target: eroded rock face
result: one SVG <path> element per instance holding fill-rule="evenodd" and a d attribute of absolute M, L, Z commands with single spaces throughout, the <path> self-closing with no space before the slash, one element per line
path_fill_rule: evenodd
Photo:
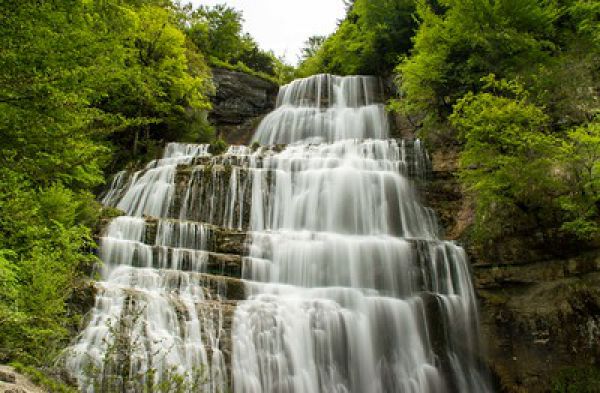
<path fill-rule="evenodd" d="M 209 115 L 209 119 L 216 128 L 218 135 L 230 144 L 249 144 L 251 138 L 262 117 L 274 108 L 279 87 L 274 83 L 246 73 L 219 68 L 213 68 L 213 79 L 216 89 L 216 95 L 212 98 L 213 108 Z"/>
<path fill-rule="evenodd" d="M 563 369 L 573 367 L 586 367 L 597 365 L 600 354 L 600 275 L 600 255 L 596 253 L 587 253 L 576 257 L 517 265 L 492 266 L 479 264 L 474 266 L 476 288 L 481 300 L 483 334 L 486 339 L 491 366 L 505 391 L 512 392 L 544 392 L 549 390 L 552 379 Z"/>
<path fill-rule="evenodd" d="M 569 256 L 557 257 L 552 248 L 533 233 L 504 239 L 488 248 L 485 254 L 467 247 L 472 265 L 475 287 L 480 304 L 482 339 L 487 351 L 487 361 L 496 379 L 498 391 L 507 392 L 546 392 L 551 390 L 553 381 L 560 371 L 570 368 L 582 368 L 597 367 L 600 362 L 600 252 L 596 250 L 576 252 L 569 250 Z M 431 180 L 426 186 L 424 192 L 428 204 L 435 209 L 445 230 L 446 238 L 454 240 L 466 240 L 466 232 L 473 222 L 473 202 L 465 197 L 457 177 L 459 151 L 457 146 L 431 151 L 433 171 Z"/>

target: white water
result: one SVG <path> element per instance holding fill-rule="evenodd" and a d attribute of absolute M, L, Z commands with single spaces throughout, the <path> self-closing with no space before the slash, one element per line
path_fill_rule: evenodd
<path fill-rule="evenodd" d="M 67 367 L 85 392 L 97 391 L 90 380 L 90 364 L 97 381 L 116 371 L 107 359 L 118 360 L 108 351 L 114 347 L 114 326 L 128 325 L 132 344 L 129 379 L 149 377 L 148 370 L 155 370 L 155 383 L 165 378 L 166 370 L 190 377 L 196 370 L 203 370 L 202 392 L 270 393 L 339 392 L 490 392 L 484 373 L 477 362 L 478 350 L 477 312 L 465 254 L 456 244 L 439 240 L 435 215 L 419 202 L 414 180 L 422 180 L 428 172 L 428 157 L 418 141 L 388 140 L 388 125 L 378 81 L 368 77 L 336 77 L 323 75 L 295 82 L 281 89 L 277 109 L 262 122 L 254 138 L 262 143 L 290 143 L 287 147 L 251 149 L 233 145 L 223 156 L 211 157 L 206 145 L 169 144 L 162 159 L 152 161 L 142 171 L 117 173 L 102 203 L 120 208 L 128 215 L 112 220 L 101 242 L 100 258 L 104 261 L 96 302 L 85 329 L 66 356 Z M 223 301 L 227 294 L 209 292 L 204 279 L 211 247 L 211 225 L 249 231 L 249 255 L 245 258 L 242 274 L 250 297 L 236 308 L 231 332 L 225 330 Z M 226 341 L 232 341 L 231 368 L 227 367 Z"/>
<path fill-rule="evenodd" d="M 377 89 L 379 82 L 377 78 L 354 76 L 345 78 L 328 75 L 318 75 L 310 78 L 296 80 L 289 85 L 282 87 L 278 96 L 277 109 L 266 117 L 258 128 L 254 140 L 264 144 L 285 144 L 302 140 L 321 141 L 331 142 L 351 138 L 375 138 L 379 139 L 387 137 L 387 117 Z"/>
<path fill-rule="evenodd" d="M 408 178 L 406 148 L 387 138 L 388 126 L 375 79 L 366 77 L 343 78 L 323 75 L 296 81 L 280 90 L 277 109 L 259 126 L 255 139 L 263 143 L 293 143 L 280 153 L 269 156 L 253 171 L 252 206 L 250 226 L 253 231 L 251 252 L 245 263 L 243 274 L 253 295 L 236 309 L 233 330 L 233 380 L 236 393 L 315 392 L 485 392 L 491 390 L 474 358 L 478 355 L 477 311 L 464 251 L 452 243 L 440 241 L 434 214 L 419 203 L 413 182 Z M 423 155 L 418 145 L 412 148 L 413 174 L 423 174 Z"/>
<path fill-rule="evenodd" d="M 102 281 L 98 283 L 99 291 L 87 326 L 66 354 L 66 367 L 85 392 L 104 391 L 100 386 L 109 386 L 109 391 L 116 391 L 123 379 L 137 383 L 127 385 L 128 391 L 139 391 L 145 385 L 150 371 L 154 371 L 154 383 L 182 376 L 190 380 L 200 374 L 202 378 L 201 389 L 206 392 L 225 392 L 229 384 L 224 357 L 220 343 L 223 332 L 223 317 L 218 293 L 216 299 L 206 289 L 203 276 L 198 273 L 205 272 L 208 258 L 207 247 L 211 231 L 201 223 L 165 219 L 169 214 L 175 190 L 175 175 L 178 164 L 189 164 L 196 158 L 209 157 L 206 145 L 169 144 L 163 158 L 149 163 L 145 169 L 130 176 L 123 171 L 117 175 L 102 202 L 117 206 L 129 215 L 113 219 L 101 240 L 100 257 L 104 263 L 101 272 Z M 162 218 L 153 224 L 157 231 L 151 244 L 148 238 L 149 225 L 143 215 Z M 123 362 L 129 363 L 127 375 L 110 375 L 125 373 L 117 370 Z M 115 340 L 126 340 L 127 344 L 119 347 Z M 130 360 L 124 360 L 125 351 Z"/>

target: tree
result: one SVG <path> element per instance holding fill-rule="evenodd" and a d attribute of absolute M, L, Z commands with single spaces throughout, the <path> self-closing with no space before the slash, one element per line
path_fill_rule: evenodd
<path fill-rule="evenodd" d="M 399 85 L 402 92 L 402 99 L 395 102 L 395 108 L 409 114 L 421 114 L 425 116 L 425 126 L 434 129 L 450 115 L 454 104 L 469 91 L 481 91 L 480 79 L 491 73 L 501 78 L 514 79 L 520 74 L 534 69 L 548 58 L 553 47 L 554 22 L 560 13 L 554 3 L 533 2 L 528 0 L 503 0 L 494 2 L 487 0 L 448 0 L 439 3 L 441 7 L 434 7 L 423 1 L 418 3 L 417 12 L 420 25 L 414 40 L 414 48 L 410 57 L 406 57 L 397 68 Z"/>
<path fill-rule="evenodd" d="M 129 160 L 134 157 L 143 160 L 144 156 L 138 157 L 138 153 L 154 153 L 163 141 L 174 140 L 202 141 L 208 142 L 213 136 L 206 120 L 206 112 L 210 107 L 208 96 L 213 89 L 210 79 L 210 71 L 204 60 L 183 32 L 177 28 L 171 12 L 164 8 L 155 6 L 143 6 L 131 14 L 130 27 L 122 33 L 121 42 L 127 49 L 127 54 L 121 66 L 121 72 L 114 75 L 110 88 L 105 97 L 96 104 L 102 110 L 124 120 L 120 130 L 110 138 L 115 145 L 127 147 L 120 152 L 122 156 L 115 164 L 122 166 L 124 160 Z"/>
<path fill-rule="evenodd" d="M 276 73 L 275 66 L 276 58 L 273 53 L 263 51 L 249 34 L 245 34 L 242 39 L 242 45 L 239 54 L 232 60 L 236 63 L 241 63 L 256 71 L 264 73 L 268 75 L 275 75 Z"/>
<path fill-rule="evenodd" d="M 336 32 L 320 43 L 320 38 L 312 37 L 313 43 L 308 40 L 303 59 L 299 67 L 299 75 L 304 76 L 325 72 L 345 75 L 354 74 L 373 74 L 380 75 L 389 74 L 397 62 L 398 57 L 407 53 L 412 46 L 411 38 L 414 33 L 416 25 L 412 15 L 415 9 L 415 3 L 411 0 L 357 0 L 348 5 L 348 12 L 346 17 L 340 24 Z"/>
<path fill-rule="evenodd" d="M 566 184 L 568 192 L 559 199 L 560 205 L 564 212 L 565 217 L 561 228 L 584 240 L 591 240 L 599 237 L 600 231 L 600 119 L 596 118 L 595 120 L 587 124 L 571 129 L 568 133 L 568 137 L 563 143 L 560 159 L 565 171 L 562 178 Z"/>
<path fill-rule="evenodd" d="M 523 228 L 548 228 L 553 222 L 552 208 L 556 197 L 562 192 L 561 184 L 553 175 L 558 144 L 556 139 L 548 133 L 548 116 L 529 99 L 528 95 L 519 83 L 496 80 L 492 75 L 484 79 L 486 91 L 478 94 L 468 93 L 456 103 L 450 121 L 459 131 L 464 144 L 460 159 L 460 178 L 477 199 L 475 233 L 479 240 L 495 239 Z"/>
<path fill-rule="evenodd" d="M 133 159 L 129 152 L 132 146 L 158 146 L 160 141 L 184 138 L 200 139 L 206 127 L 207 96 L 211 91 L 210 72 L 202 56 L 181 30 L 181 16 L 186 13 L 167 0 L 108 0 L 100 2 L 55 0 L 43 1 L 3 2 L 0 6 L 0 33 L 4 37 L 0 61 L 0 285 L 0 362 L 18 360 L 37 365 L 48 365 L 67 342 L 69 332 L 77 326 L 80 316 L 68 308 L 68 300 L 78 282 L 96 261 L 91 229 L 97 222 L 101 207 L 94 200 L 93 191 L 104 182 L 104 169 L 115 159 L 111 146 Z"/>
<path fill-rule="evenodd" d="M 302 62 L 316 55 L 318 51 L 321 47 L 325 41 L 327 37 L 320 35 L 310 36 L 306 42 L 305 40 L 304 46 L 301 50 L 300 60 Z"/>
<path fill-rule="evenodd" d="M 243 45 L 242 28 L 242 14 L 238 11 L 223 4 L 220 4 L 213 7 L 207 6 L 201 6 L 193 12 L 192 16 L 191 25 L 188 30 L 188 34 L 200 51 L 208 56 L 214 57 L 225 62 L 229 62 L 234 58 L 238 56 Z"/>

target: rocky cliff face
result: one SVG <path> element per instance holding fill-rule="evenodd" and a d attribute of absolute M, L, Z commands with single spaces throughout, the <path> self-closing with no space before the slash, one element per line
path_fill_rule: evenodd
<path fill-rule="evenodd" d="M 230 144 L 248 144 L 262 117 L 274 108 L 279 87 L 274 83 L 246 73 L 219 68 L 214 68 L 212 72 L 217 94 L 212 99 L 213 109 L 209 115 L 209 119 L 216 128 L 218 135 Z"/>
<path fill-rule="evenodd" d="M 493 245 L 492 251 L 483 255 L 475 249 L 469 249 L 475 286 L 480 303 L 483 341 L 487 348 L 488 361 L 500 390 L 506 392 L 550 392 L 559 375 L 565 375 L 577 369 L 588 370 L 598 366 L 600 357 L 600 252 L 592 250 L 573 253 L 569 256 L 557 257 L 545 250 L 554 249 L 532 234 L 524 234 Z M 472 202 L 466 199 L 456 178 L 458 147 L 432 150 L 433 171 L 432 179 L 424 191 L 427 201 L 438 213 L 448 239 L 465 240 L 465 234 L 473 220 Z"/>

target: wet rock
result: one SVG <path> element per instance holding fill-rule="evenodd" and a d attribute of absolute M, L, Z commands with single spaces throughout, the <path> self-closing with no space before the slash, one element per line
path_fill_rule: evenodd
<path fill-rule="evenodd" d="M 222 254 L 230 254 L 239 256 L 246 255 L 248 251 L 248 245 L 246 241 L 247 236 L 247 232 L 239 230 L 227 228 L 212 224 L 202 223 L 203 227 L 209 232 L 209 237 L 206 251 Z M 159 223 L 159 219 L 152 217 L 146 217 L 146 223 L 144 241 L 146 244 L 153 245 L 156 243 L 157 230 Z M 187 221 L 175 219 L 162 219 L 174 223 L 182 223 Z"/>
<path fill-rule="evenodd" d="M 600 282 L 600 272 L 577 277 L 544 280 L 526 285 L 505 285 L 499 288 L 478 290 L 481 301 L 482 334 L 488 348 L 488 359 L 492 369 L 498 378 L 504 391 L 511 392 L 545 392 L 550 390 L 553 379 L 562 370 L 573 367 L 597 367 L 600 356 L 600 290 L 597 286 Z"/>
<path fill-rule="evenodd" d="M 218 298 L 229 301 L 236 301 L 245 300 L 247 296 L 244 284 L 242 280 L 235 278 L 216 275 L 204 274 L 200 274 L 204 286 L 208 291 L 209 297 L 216 299 Z"/>
<path fill-rule="evenodd" d="M 435 150 L 430 153 L 432 168 L 430 181 L 427 182 L 421 191 L 429 206 L 435 210 L 438 216 L 445 238 L 451 240 L 456 240 L 462 237 L 473 222 L 474 214 L 472 203 L 464 194 L 457 175 L 458 168 L 459 152 L 456 146 L 441 150 Z"/>
<path fill-rule="evenodd" d="M 224 276 L 235 277 L 241 277 L 242 263 L 242 257 L 238 255 L 227 254 L 213 253 L 209 253 L 208 272 L 210 273 Z"/>

